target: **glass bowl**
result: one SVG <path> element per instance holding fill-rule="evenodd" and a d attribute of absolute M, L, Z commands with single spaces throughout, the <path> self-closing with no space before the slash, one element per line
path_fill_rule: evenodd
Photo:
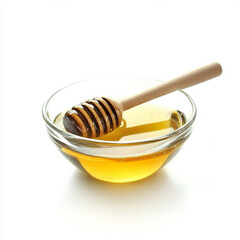
<path fill-rule="evenodd" d="M 73 106 L 92 98 L 105 96 L 114 99 L 123 98 L 144 90 L 160 83 L 161 81 L 152 79 L 133 77 L 110 77 L 103 78 L 84 80 L 65 87 L 54 93 L 46 102 L 43 106 L 42 113 L 46 128 L 50 138 L 64 156 L 73 164 L 84 172 L 99 180 L 110 182 L 127 182 L 136 181 L 148 177 L 166 165 L 179 151 L 191 133 L 193 124 L 196 117 L 196 107 L 191 97 L 181 90 L 156 99 L 151 101 L 153 104 L 170 109 L 176 109 L 184 114 L 185 122 L 182 126 L 171 132 L 157 137 L 145 139 L 140 139 L 132 141 L 110 141 L 85 138 L 69 133 L 54 123 L 56 117 L 70 109 Z"/>

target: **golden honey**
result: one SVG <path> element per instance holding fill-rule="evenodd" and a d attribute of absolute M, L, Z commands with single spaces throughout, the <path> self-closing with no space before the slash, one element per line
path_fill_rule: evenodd
<path fill-rule="evenodd" d="M 122 147 L 114 146 L 114 154 L 112 154 L 113 150 L 106 148 L 104 156 L 96 154 L 96 149 L 92 155 L 88 155 L 77 152 L 65 146 L 60 146 L 60 149 L 64 155 L 76 165 L 95 178 L 105 181 L 114 182 L 129 182 L 142 179 L 152 174 L 162 167 L 174 152 L 178 150 L 182 144 L 182 142 L 177 142 L 176 144 L 161 150 L 151 151 L 147 154 L 143 151 L 137 154 L 127 154 L 127 150 L 128 146 Z M 123 120 L 121 126 L 110 133 L 97 139 L 100 140 L 123 143 L 155 138 L 162 136 L 173 131 L 182 126 L 185 122 L 185 115 L 179 111 L 167 109 L 147 103 L 123 112 Z M 63 128 L 62 120 L 64 113 L 59 115 L 58 115 L 54 122 L 59 128 Z M 126 149 L 126 154 L 123 153 Z"/>

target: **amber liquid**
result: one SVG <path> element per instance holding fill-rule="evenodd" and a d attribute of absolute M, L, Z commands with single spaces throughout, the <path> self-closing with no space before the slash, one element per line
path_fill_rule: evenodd
<path fill-rule="evenodd" d="M 121 157 L 123 151 L 121 148 L 121 154 L 118 153 L 118 149 L 116 147 L 114 157 L 101 157 L 86 155 L 72 150 L 63 146 L 61 148 L 63 154 L 80 167 L 92 176 L 103 181 L 116 182 L 127 182 L 139 180 L 152 174 L 162 167 L 174 152 L 175 152 L 181 147 L 181 142 L 164 150 L 153 152 L 153 153 L 134 156 L 127 156 Z M 129 141 L 137 141 L 145 139 L 156 138 L 171 132 L 182 126 L 185 122 L 184 114 L 179 111 L 161 108 L 158 106 L 147 104 L 143 104 L 139 106 L 126 111 L 123 114 L 123 120 L 121 126 L 112 132 L 98 139 L 100 140 L 124 142 Z M 62 121 L 63 114 L 61 114 L 56 118 L 55 123 L 58 127 L 63 128 Z M 108 149 L 106 149 L 106 156 L 108 155 Z"/>

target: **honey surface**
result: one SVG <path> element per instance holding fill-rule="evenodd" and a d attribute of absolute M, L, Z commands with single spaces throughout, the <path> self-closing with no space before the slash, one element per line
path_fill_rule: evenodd
<path fill-rule="evenodd" d="M 158 137 L 169 133 L 182 126 L 184 122 L 183 116 L 179 111 L 162 108 L 158 106 L 149 104 L 143 104 L 129 110 L 123 112 L 123 120 L 121 126 L 110 133 L 96 139 L 102 140 L 111 141 L 133 141 L 146 139 Z M 64 113 L 60 113 L 56 118 L 54 122 L 59 128 L 64 129 L 62 121 Z"/>

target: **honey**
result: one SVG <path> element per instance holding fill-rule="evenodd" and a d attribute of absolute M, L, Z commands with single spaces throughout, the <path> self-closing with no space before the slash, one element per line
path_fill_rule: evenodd
<path fill-rule="evenodd" d="M 152 174 L 162 167 L 181 146 L 182 142 L 178 142 L 163 149 L 158 149 L 151 151 L 145 151 L 142 145 L 138 146 L 138 153 L 137 154 L 129 153 L 128 149 L 129 147 L 127 142 L 130 142 L 144 140 L 155 138 L 168 134 L 182 126 L 186 122 L 185 115 L 179 111 L 168 109 L 147 103 L 128 110 L 123 113 L 123 120 L 121 126 L 110 133 L 96 139 L 107 141 L 113 141 L 119 143 L 123 143 L 123 146 L 116 146 L 111 149 L 111 146 L 104 149 L 105 154 L 96 154 L 97 150 L 94 148 L 91 155 L 83 154 L 61 144 L 59 144 L 60 149 L 63 154 L 78 167 L 97 179 L 110 182 L 129 182 L 142 179 Z M 57 116 L 54 122 L 58 127 L 64 129 L 62 122 L 64 113 Z M 142 154 L 139 149 L 142 148 Z"/>

